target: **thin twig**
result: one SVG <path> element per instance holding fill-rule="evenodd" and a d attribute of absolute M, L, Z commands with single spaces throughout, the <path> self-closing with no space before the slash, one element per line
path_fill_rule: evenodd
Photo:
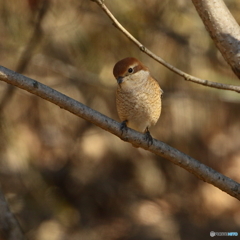
<path fill-rule="evenodd" d="M 73 99 L 43 84 L 1 66 L 0 67 L 0 80 L 23 89 L 44 99 L 55 104 L 60 107 L 88 121 L 117 136 L 123 140 L 131 143 L 136 146 L 143 148 L 164 158 L 185 169 L 200 179 L 213 185 L 232 196 L 240 200 L 240 184 L 207 166 L 203 164 L 191 157 L 166 144 L 155 139 L 153 140 L 153 144 L 149 146 L 144 134 L 142 134 L 129 128 L 127 132 L 122 132 L 120 129 L 120 123 L 96 111 Z"/>
<path fill-rule="evenodd" d="M 117 28 L 128 38 L 136 45 L 140 48 L 140 50 L 148 55 L 161 64 L 185 79 L 186 81 L 190 81 L 195 83 L 214 88 L 233 91 L 240 93 L 240 86 L 224 84 L 198 78 L 184 72 L 180 70 L 168 63 L 158 56 L 152 52 L 128 32 L 119 22 L 114 16 L 104 3 L 103 0 L 92 0 L 90 1 L 96 2 L 113 22 L 114 26 Z"/>

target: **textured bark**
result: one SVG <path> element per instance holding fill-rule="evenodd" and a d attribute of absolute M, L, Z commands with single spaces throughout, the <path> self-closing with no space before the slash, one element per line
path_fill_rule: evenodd
<path fill-rule="evenodd" d="M 206 28 L 214 42 L 224 58 L 231 67 L 234 72 L 240 80 L 240 28 L 238 24 L 222 0 L 192 0 L 192 1 Z"/>
<path fill-rule="evenodd" d="M 0 67 L 0 80 L 25 90 L 55 104 L 60 107 L 88 121 L 117 136 L 123 140 L 131 143 L 135 146 L 141 147 L 166 159 L 190 172 L 200 179 L 213 185 L 239 200 L 240 200 L 240 184 L 209 167 L 203 164 L 191 157 L 166 144 L 155 139 L 153 139 L 153 144 L 149 146 L 149 142 L 146 138 L 145 134 L 142 134 L 128 127 L 127 131 L 121 131 L 121 124 L 106 116 L 67 96 L 41 83 L 10 70 L 1 66 Z"/>

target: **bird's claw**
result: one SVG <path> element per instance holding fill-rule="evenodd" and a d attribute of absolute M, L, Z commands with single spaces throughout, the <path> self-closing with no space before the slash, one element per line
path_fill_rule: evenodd
<path fill-rule="evenodd" d="M 122 135 L 125 130 L 127 132 L 128 127 L 127 126 L 127 120 L 126 120 L 122 122 L 120 128 Z"/>
<path fill-rule="evenodd" d="M 152 145 L 153 143 L 153 139 L 147 127 L 145 134 L 145 139 L 148 143 L 148 147 Z"/>

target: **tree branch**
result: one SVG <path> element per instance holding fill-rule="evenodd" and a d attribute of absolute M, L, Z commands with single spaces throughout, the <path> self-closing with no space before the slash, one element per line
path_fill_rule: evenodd
<path fill-rule="evenodd" d="M 185 154 L 175 149 L 164 143 L 154 139 L 152 145 L 148 147 L 148 143 L 145 139 L 145 135 L 129 128 L 125 133 L 120 130 L 120 123 L 96 111 L 73 99 L 43 84 L 1 66 L 0 67 L 0 80 L 23 89 L 44 99 L 55 104 L 60 107 L 88 121 L 117 136 L 123 140 L 145 149 L 160 156 L 185 169 L 200 179 L 213 185 L 232 196 L 240 200 L 240 184 L 216 171 Z"/>
<path fill-rule="evenodd" d="M 206 28 L 214 42 L 216 46 L 219 50 L 228 64 L 229 64 L 234 72 L 240 80 L 240 28 L 238 24 L 222 0 L 215 1 L 203 0 L 192 0 L 193 3 Z"/>
<path fill-rule="evenodd" d="M 50 4 L 49 0 L 45 0 L 41 2 L 41 6 L 37 13 L 37 19 L 35 23 L 33 32 L 26 47 L 22 53 L 18 62 L 16 69 L 17 72 L 21 72 L 22 73 L 27 67 L 32 57 L 34 49 L 35 49 L 41 40 L 43 36 L 43 32 L 41 26 L 43 20 L 46 14 Z M 0 104 L 0 112 L 2 112 L 2 110 L 9 101 L 14 94 L 14 90 L 13 86 L 9 85 L 5 92 L 1 97 Z"/>
<path fill-rule="evenodd" d="M 103 10 L 112 21 L 115 27 L 117 28 L 128 38 L 136 45 L 139 47 L 142 52 L 146 53 L 146 54 L 154 59 L 161 64 L 185 79 L 186 81 L 190 81 L 195 83 L 214 88 L 233 91 L 240 93 L 240 86 L 231 85 L 214 82 L 198 78 L 188 74 L 178 69 L 171 65 L 145 47 L 145 46 L 129 33 L 118 21 L 104 3 L 103 0 L 90 0 L 97 3 Z"/>

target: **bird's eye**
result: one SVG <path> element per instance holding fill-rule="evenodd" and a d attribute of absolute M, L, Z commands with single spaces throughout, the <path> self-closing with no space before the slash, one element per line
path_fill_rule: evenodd
<path fill-rule="evenodd" d="M 129 68 L 128 71 L 128 73 L 133 73 L 134 69 L 133 71 L 133 68 Z"/>

